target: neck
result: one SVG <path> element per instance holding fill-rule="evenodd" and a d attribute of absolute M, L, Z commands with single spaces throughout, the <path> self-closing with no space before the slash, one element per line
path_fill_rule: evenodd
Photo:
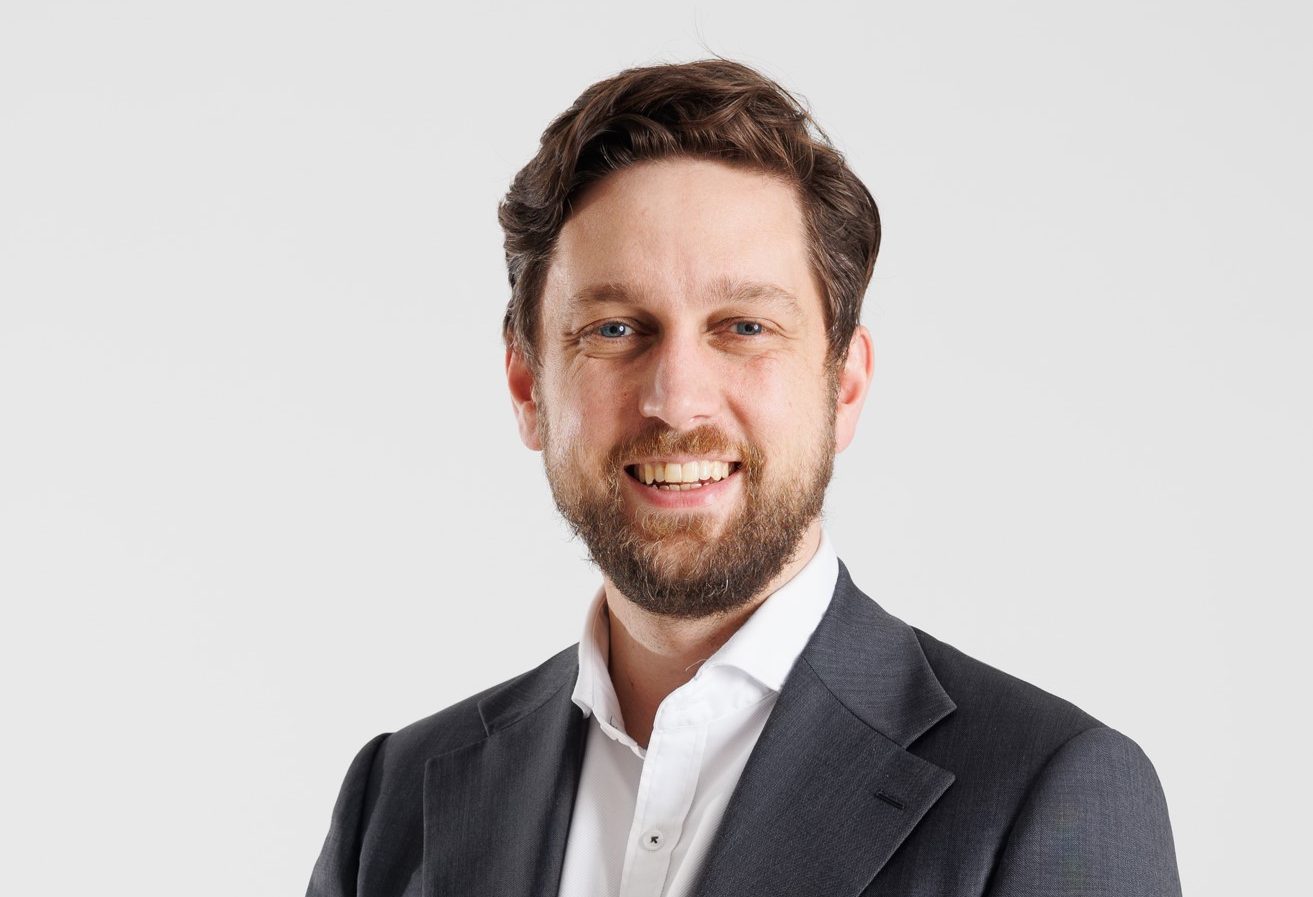
<path fill-rule="evenodd" d="M 610 618 L 610 649 L 609 670 L 627 734 L 645 748 L 650 738 L 657 709 L 666 696 L 690 680 L 701 665 L 715 653 L 771 594 L 795 576 L 815 554 L 820 541 L 820 522 L 816 519 L 807 529 L 789 561 L 767 585 L 742 606 L 725 613 L 697 619 L 686 619 L 657 615 L 644 610 L 621 593 L 608 578 L 605 582 L 607 608 Z"/>

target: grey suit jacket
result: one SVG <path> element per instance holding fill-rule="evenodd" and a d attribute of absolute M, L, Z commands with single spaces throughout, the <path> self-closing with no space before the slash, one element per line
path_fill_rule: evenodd
<path fill-rule="evenodd" d="M 698 897 L 836 897 L 926 895 L 1021 897 L 1180 895 L 1166 802 L 1152 765 L 1135 743 L 1064 701 L 979 662 L 892 617 L 856 588 L 842 564 L 835 594 L 820 624 L 790 673 L 723 817 L 696 889 Z M 578 668 L 573 646 L 531 671 L 365 746 L 348 769 L 307 897 L 532 897 L 556 895 L 585 741 L 585 719 L 570 699 Z"/>

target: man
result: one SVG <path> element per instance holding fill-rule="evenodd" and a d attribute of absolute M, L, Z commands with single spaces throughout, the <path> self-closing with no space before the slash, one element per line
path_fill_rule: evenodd
<path fill-rule="evenodd" d="M 523 442 L 542 454 L 554 499 L 604 575 L 579 642 L 530 672 L 365 746 L 349 769 L 309 891 L 311 897 L 423 895 L 719 897 L 723 895 L 1179 895 L 1167 809 L 1154 770 L 1137 745 L 1064 701 L 979 663 L 888 615 L 853 584 L 821 528 L 820 514 L 835 455 L 851 442 L 872 372 L 872 340 L 858 318 L 879 242 L 879 218 L 871 196 L 789 93 L 745 66 L 714 60 L 628 71 L 588 89 L 545 133 L 538 154 L 517 176 L 501 208 L 512 294 L 505 321 L 507 379 Z"/>

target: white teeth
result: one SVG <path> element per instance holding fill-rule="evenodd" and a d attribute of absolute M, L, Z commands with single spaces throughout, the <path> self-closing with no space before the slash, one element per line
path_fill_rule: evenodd
<path fill-rule="evenodd" d="M 701 487 L 705 481 L 720 481 L 729 476 L 732 462 L 703 460 L 678 463 L 642 463 L 635 465 L 634 474 L 642 483 L 670 490 L 681 490 Z"/>

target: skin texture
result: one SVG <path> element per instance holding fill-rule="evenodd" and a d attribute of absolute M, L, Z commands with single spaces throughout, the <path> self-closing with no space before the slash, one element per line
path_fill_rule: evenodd
<path fill-rule="evenodd" d="M 661 533 L 649 546 L 655 567 L 675 578 L 699 568 L 720 541 L 733 539 L 749 490 L 783 498 L 828 471 L 833 454 L 850 444 L 870 380 L 872 349 L 868 330 L 859 327 L 837 372 L 829 367 L 821 289 L 810 264 L 803 218 L 794 187 L 766 174 L 713 161 L 680 159 L 641 163 L 611 175 L 581 195 L 560 235 L 542 298 L 539 369 L 533 371 L 513 348 L 506 353 L 507 378 L 522 440 L 530 449 L 541 450 L 559 504 L 562 493 L 617 504 L 632 533 Z M 610 670 L 628 733 L 645 746 L 659 704 L 723 644 L 764 599 L 805 565 L 819 544 L 820 516 L 810 515 L 781 568 L 758 589 L 711 613 L 675 613 L 631 600 L 603 570 L 611 632 Z M 736 475 L 715 488 L 655 497 L 623 472 L 623 463 L 651 458 L 652 449 L 673 445 L 703 449 L 676 458 L 741 458 L 741 448 L 753 453 L 752 477 Z M 641 458 L 625 456 L 641 446 Z"/>

